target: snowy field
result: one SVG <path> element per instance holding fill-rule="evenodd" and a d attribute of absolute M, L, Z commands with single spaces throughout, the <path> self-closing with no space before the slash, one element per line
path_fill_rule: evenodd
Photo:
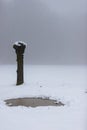
<path fill-rule="evenodd" d="M 86 94 L 87 88 L 87 66 L 25 66 L 25 81 L 24 85 L 18 86 L 14 85 L 16 84 L 16 65 L 7 65 L 5 66 L 0 66 L 0 130 L 87 130 L 87 92 Z M 37 108 L 25 107 L 21 106 L 15 107 L 8 107 L 4 102 L 5 99 L 15 98 L 19 98 L 17 97 L 48 97 L 51 99 L 55 99 L 64 103 L 65 105 L 66 106 L 56 107 L 51 106 L 47 107 L 35 107 Z"/>

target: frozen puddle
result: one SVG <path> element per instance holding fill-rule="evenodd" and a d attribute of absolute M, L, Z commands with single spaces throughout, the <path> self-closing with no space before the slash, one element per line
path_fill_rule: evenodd
<path fill-rule="evenodd" d="M 48 99 L 38 98 L 18 98 L 16 99 L 11 99 L 5 100 L 6 104 L 9 106 L 20 106 L 33 107 L 47 106 L 63 106 L 65 105 L 61 102 L 60 101 L 58 102 L 55 100 Z"/>

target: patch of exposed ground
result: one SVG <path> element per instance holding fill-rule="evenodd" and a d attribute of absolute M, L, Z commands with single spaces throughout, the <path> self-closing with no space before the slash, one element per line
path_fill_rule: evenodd
<path fill-rule="evenodd" d="M 64 104 L 63 103 L 59 101 L 58 103 L 57 100 L 53 100 L 49 99 L 45 98 L 47 99 L 39 98 L 18 98 L 16 99 L 11 99 L 5 100 L 6 104 L 9 106 L 20 106 L 33 107 L 47 106 L 64 106 Z"/>

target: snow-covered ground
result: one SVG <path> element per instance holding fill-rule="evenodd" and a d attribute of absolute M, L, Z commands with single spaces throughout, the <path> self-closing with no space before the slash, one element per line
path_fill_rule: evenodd
<path fill-rule="evenodd" d="M 16 84 L 16 65 L 7 65 L 5 66 L 0 66 L 0 130 L 87 130 L 87 92 L 86 94 L 87 86 L 87 66 L 25 66 L 25 81 L 24 85 L 18 86 L 14 85 Z M 49 106 L 51 107 L 39 107 L 33 108 L 29 107 L 29 108 L 21 106 L 17 107 L 8 107 L 4 102 L 5 99 L 16 98 L 18 97 L 50 97 L 51 99 L 55 99 L 59 101 L 61 101 L 65 104 L 67 104 L 65 106 L 57 107 Z"/>

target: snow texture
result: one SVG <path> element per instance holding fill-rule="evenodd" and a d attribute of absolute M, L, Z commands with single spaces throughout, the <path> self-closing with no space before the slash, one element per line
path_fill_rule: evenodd
<path fill-rule="evenodd" d="M 16 41 L 14 44 L 14 45 L 19 46 L 21 46 L 21 44 L 27 46 L 27 43 L 26 43 L 22 41 Z"/>
<path fill-rule="evenodd" d="M 85 66 L 25 66 L 25 82 L 22 86 L 17 86 L 15 85 L 16 81 L 16 66 L 12 66 L 8 65 L 9 66 L 0 66 L 0 123 L 0 130 L 87 130 L 87 92 L 86 94 L 87 86 L 87 67 Z M 25 107 L 21 106 L 17 107 L 10 107 L 6 106 L 4 100 L 12 98 L 17 98 L 19 97 L 48 97 L 51 99 L 56 99 L 57 101 L 61 101 L 65 104 L 67 104 L 65 106 L 57 107 L 49 106 L 51 107 L 35 107 L 37 108 Z"/>

